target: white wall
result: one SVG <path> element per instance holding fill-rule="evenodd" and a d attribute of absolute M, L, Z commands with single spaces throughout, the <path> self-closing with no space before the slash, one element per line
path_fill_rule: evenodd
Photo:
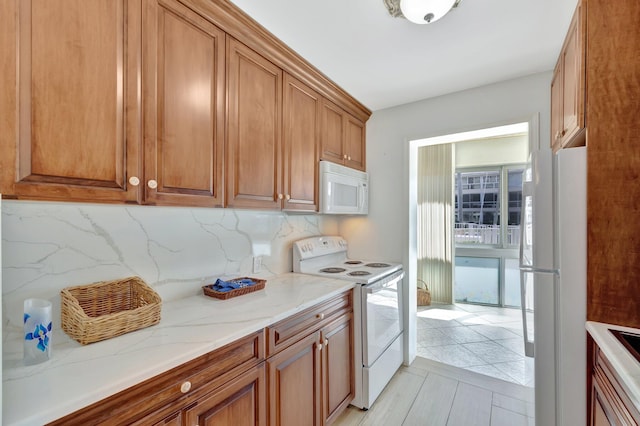
<path fill-rule="evenodd" d="M 528 159 L 529 149 L 529 143 L 528 134 L 523 134 L 475 140 L 455 143 L 455 156 L 456 168 L 493 166 L 497 165 L 520 164 L 526 163 Z"/>
<path fill-rule="evenodd" d="M 531 120 L 532 116 L 539 114 L 540 145 L 549 143 L 551 71 L 529 76 L 375 112 L 367 123 L 367 169 L 371 174 L 369 214 L 366 218 L 347 218 L 341 219 L 339 232 L 350 242 L 350 256 L 355 257 L 393 261 L 402 261 L 407 271 L 406 283 L 415 283 L 415 265 L 408 264 L 411 254 L 415 255 L 416 242 L 414 233 L 416 220 L 415 211 L 410 211 L 409 206 L 412 198 L 415 206 L 415 187 L 409 188 L 415 180 L 415 161 L 411 161 L 410 144 L 412 140 L 468 131 Z M 405 309 L 408 332 L 408 343 L 405 349 L 405 362 L 410 362 L 415 356 L 415 286 L 409 284 L 405 293 L 405 302 L 410 309 Z"/>

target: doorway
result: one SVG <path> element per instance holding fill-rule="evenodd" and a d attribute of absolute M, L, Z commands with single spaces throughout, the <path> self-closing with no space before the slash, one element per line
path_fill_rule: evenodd
<path fill-rule="evenodd" d="M 450 215 L 439 214 L 448 220 L 450 255 L 425 248 L 430 242 L 437 246 L 446 246 L 448 242 L 432 241 L 437 234 L 419 233 L 424 229 L 438 229 L 439 224 L 421 226 L 420 221 L 429 216 L 418 211 L 418 225 L 416 267 L 417 279 L 427 282 L 432 294 L 431 306 L 418 306 L 416 312 L 416 354 L 422 357 L 529 387 L 534 387 L 534 360 L 525 356 L 520 291 L 519 259 L 520 213 L 522 196 L 521 179 L 529 153 L 528 122 L 461 134 L 416 141 L 416 150 L 442 144 L 451 144 L 453 171 L 445 170 L 443 176 L 437 176 L 437 182 L 452 182 L 450 194 L 445 190 L 444 197 L 450 199 Z M 449 200 L 425 199 L 425 190 L 420 188 L 421 166 L 428 167 L 433 164 L 418 160 L 418 207 L 428 204 L 430 212 L 434 205 L 446 205 Z M 526 315 L 531 325 L 533 313 L 528 311 Z M 437 267 L 429 260 L 437 258 Z"/>

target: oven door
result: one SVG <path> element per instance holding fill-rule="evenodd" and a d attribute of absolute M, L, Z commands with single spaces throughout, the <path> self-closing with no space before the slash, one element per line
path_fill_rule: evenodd
<path fill-rule="evenodd" d="M 404 275 L 404 271 L 398 271 L 369 285 L 363 285 L 361 293 L 362 301 L 362 337 L 363 363 L 365 367 L 371 366 L 403 330 L 402 319 L 402 279 Z"/>

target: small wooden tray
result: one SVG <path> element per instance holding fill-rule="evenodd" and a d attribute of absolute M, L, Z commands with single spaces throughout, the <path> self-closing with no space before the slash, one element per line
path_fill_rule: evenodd
<path fill-rule="evenodd" d="M 208 296 L 224 300 L 235 297 L 239 296 L 259 290 L 263 289 L 266 284 L 266 280 L 253 278 L 249 277 L 242 277 L 229 280 L 224 280 L 230 282 L 236 282 L 242 280 L 248 279 L 253 281 L 256 283 L 253 285 L 244 287 L 225 292 L 221 292 L 217 291 L 212 288 L 213 284 L 209 284 L 202 287 L 205 295 Z"/>

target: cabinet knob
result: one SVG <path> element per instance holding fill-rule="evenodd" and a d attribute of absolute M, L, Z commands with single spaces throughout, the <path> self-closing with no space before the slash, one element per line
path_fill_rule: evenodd
<path fill-rule="evenodd" d="M 318 343 L 317 346 L 317 350 L 320 351 L 322 350 L 323 345 L 320 343 Z"/>
<path fill-rule="evenodd" d="M 158 185 L 157 181 L 152 179 L 153 180 L 149 180 L 147 184 L 150 189 L 156 189 Z"/>
<path fill-rule="evenodd" d="M 190 391 L 191 387 L 192 386 L 190 381 L 186 381 L 181 385 L 180 389 L 181 393 L 185 394 L 186 393 Z"/>
<path fill-rule="evenodd" d="M 286 194 L 285 198 L 287 199 L 285 200 L 290 200 L 291 198 L 290 194 Z"/>
<path fill-rule="evenodd" d="M 347 159 L 347 155 L 345 153 L 343 156 L 343 159 Z"/>
<path fill-rule="evenodd" d="M 281 200 L 283 199 L 283 194 L 278 194 L 278 199 Z"/>
<path fill-rule="evenodd" d="M 131 176 L 129 179 L 129 184 L 133 186 L 138 186 L 140 182 L 139 178 L 135 176 Z"/>
<path fill-rule="evenodd" d="M 324 344 L 326 348 L 327 345 L 328 347 L 329 342 L 328 338 L 325 338 Z"/>
<path fill-rule="evenodd" d="M 351 157 L 349 156 L 346 158 L 350 161 L 351 161 Z"/>
<path fill-rule="evenodd" d="M 316 317 L 318 319 L 323 320 L 325 316 L 325 314 L 323 313 L 319 313 L 321 314 L 317 314 Z"/>

